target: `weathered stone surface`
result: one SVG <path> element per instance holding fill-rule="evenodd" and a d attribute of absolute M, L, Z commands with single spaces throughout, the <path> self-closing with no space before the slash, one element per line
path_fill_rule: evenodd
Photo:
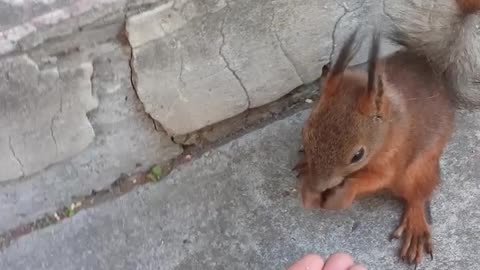
<path fill-rule="evenodd" d="M 247 108 L 254 108 L 276 100 L 300 85 L 311 82 L 319 77 L 323 65 L 336 55 L 337 47 L 333 44 L 341 44 L 357 25 L 362 25 L 362 33 L 366 33 L 380 13 L 382 5 L 369 5 L 369 1 L 349 1 L 340 4 L 335 1 L 259 1 L 250 0 L 246 1 L 213 1 L 214 5 L 193 5 L 188 16 L 186 12 L 189 1 L 183 1 L 180 9 L 178 1 L 170 1 L 128 19 L 127 24 L 128 39 L 133 49 L 137 91 L 149 114 L 161 123 L 171 135 L 183 135 L 239 114 Z M 364 44 L 361 51 L 351 64 L 356 64 L 366 60 L 368 44 Z"/>
<path fill-rule="evenodd" d="M 252 1 L 240 1 L 230 7 L 225 15 L 221 30 L 223 42 L 220 49 L 220 53 L 231 71 L 237 76 L 249 98 L 249 107 L 254 108 L 276 100 L 303 83 L 284 50 L 273 27 L 273 23 L 275 18 L 273 2 L 262 1 L 264 2 Z"/>
<path fill-rule="evenodd" d="M 137 47 L 148 42 L 161 38 L 178 30 L 186 25 L 190 20 L 208 13 L 213 13 L 223 9 L 227 5 L 225 0 L 212 0 L 202 1 L 180 0 L 163 0 L 161 1 L 155 0 L 145 1 L 134 1 L 128 5 L 130 6 L 150 4 L 156 2 L 157 5 L 152 8 L 145 11 L 140 14 L 129 17 L 127 21 L 127 28 L 129 35 L 129 41 L 132 47 Z"/>
<path fill-rule="evenodd" d="M 335 1 L 324 1 L 282 0 L 274 2 L 274 9 L 275 15 L 272 28 L 274 29 L 284 49 L 285 53 L 289 56 L 303 82 L 306 83 L 312 82 L 320 76 L 322 66 L 329 61 L 332 48 L 333 39 L 332 36 L 335 29 L 335 25 L 344 13 L 344 9 Z"/>
<path fill-rule="evenodd" d="M 384 31 L 388 29 L 389 19 L 383 13 L 384 6 L 377 1 L 367 0 L 355 1 L 344 2 L 342 6 L 344 10 L 344 14 L 339 19 L 336 24 L 336 30 L 332 37 L 334 41 L 334 49 L 332 53 L 332 59 L 336 59 L 338 55 L 340 47 L 349 36 L 358 26 L 358 31 L 357 35 L 359 44 L 358 52 L 352 60 L 350 65 L 356 65 L 364 63 L 367 61 L 368 52 L 370 48 L 372 34 L 375 28 L 380 31 Z M 399 48 L 399 46 L 394 45 L 384 38 L 381 43 L 380 55 L 386 55 L 391 53 Z M 392 1 L 395 2 L 402 2 L 400 1 Z"/>
<path fill-rule="evenodd" d="M 0 172 L 0 182 L 22 176 L 27 176 L 38 171 L 58 161 L 68 158 L 82 150 L 93 140 L 94 132 L 85 114 L 97 106 L 97 100 L 92 94 L 92 89 L 90 78 L 93 70 L 91 63 L 81 64 L 78 68 L 69 70 L 59 70 L 55 68 L 43 70 L 39 70 L 36 64 L 27 56 L 23 55 L 0 62 L 0 74 L 4 75 L 0 79 L 0 94 L 2 105 L 0 109 L 0 125 L 2 129 L 0 133 L 3 149 L 7 144 L 9 151 L 4 151 L 6 162 L 0 165 L 5 169 Z M 12 165 L 13 159 L 18 164 Z"/>
<path fill-rule="evenodd" d="M 374 24 L 383 6 L 370 0 L 341 2 L 333 1 L 268 1 L 236 1 L 214 0 L 203 1 L 181 0 L 103 0 L 16 1 L 2 0 L 0 4 L 3 22 L 0 34 L 0 53 L 7 53 L 16 50 L 32 50 L 32 58 L 40 65 L 54 65 L 75 53 L 78 57 L 71 62 L 91 60 L 92 54 L 80 54 L 86 46 L 90 50 L 99 43 L 110 42 L 121 30 L 125 16 L 130 16 L 127 23 L 130 44 L 134 49 L 138 91 L 147 111 L 173 135 L 188 133 L 238 114 L 248 108 L 254 108 L 278 99 L 302 83 L 308 83 L 318 78 L 321 68 L 336 53 L 330 54 L 344 38 L 357 25 L 367 28 Z M 174 54 L 159 60 L 162 69 L 141 62 L 143 58 L 162 57 L 150 51 L 161 46 L 164 53 Z M 188 44 L 195 45 L 198 38 L 217 40 L 188 50 Z M 364 61 L 367 46 L 363 46 L 354 64 Z M 193 65 L 201 66 L 200 72 L 188 68 Z M 23 14 L 22 19 L 6 14 Z M 219 74 L 220 66 L 226 66 L 226 70 Z"/>
<path fill-rule="evenodd" d="M 376 196 L 359 200 L 347 211 L 304 210 L 300 205 L 297 192 L 293 191 L 296 180 L 291 169 L 297 160 L 301 127 L 307 114 L 303 112 L 246 135 L 212 151 L 200 158 L 175 170 L 167 178 L 156 184 L 144 186 L 114 201 L 83 211 L 59 224 L 23 237 L 8 248 L 0 252 L 0 270 L 26 270 L 31 269 L 66 270 L 89 269 L 101 270 L 120 269 L 229 269 L 257 269 L 274 270 L 283 269 L 306 253 L 314 252 L 324 256 L 339 251 L 350 252 L 357 261 L 371 270 L 410 270 L 415 267 L 402 262 L 398 257 L 400 241 L 388 241 L 388 235 L 400 222 L 401 204 L 387 196 Z M 479 221 L 480 188 L 478 182 L 480 154 L 479 113 L 462 115 L 459 119 L 458 129 L 443 158 L 442 167 L 444 178 L 432 201 L 434 260 L 427 258 L 419 265 L 419 269 L 441 270 L 446 269 L 479 269 L 478 251 L 480 247 Z"/>
<path fill-rule="evenodd" d="M 134 57 L 135 81 L 138 94 L 145 106 L 145 110 L 161 123 L 168 133 L 181 134 L 190 132 L 242 112 L 248 107 L 248 99 L 240 82 L 219 53 L 223 40 L 219 21 L 223 18 L 211 16 L 171 34 L 166 38 L 145 44 L 140 48 L 134 48 Z M 130 23 L 126 30 L 130 32 Z"/>
<path fill-rule="evenodd" d="M 193 145 L 200 147 L 221 141 L 229 137 L 231 138 L 240 132 L 245 132 L 245 131 L 276 119 L 282 118 L 286 115 L 294 111 L 300 110 L 310 107 L 309 103 L 317 99 L 319 95 L 320 80 L 317 80 L 316 82 L 299 87 L 276 101 L 256 108 L 251 109 L 238 115 L 220 122 L 214 125 L 206 127 L 196 132 L 185 135 L 173 136 L 174 142 L 184 145 Z"/>
<path fill-rule="evenodd" d="M 146 169 L 154 163 L 162 163 L 175 157 L 183 151 L 179 146 L 174 144 L 164 132 L 155 130 L 152 120 L 144 112 L 142 103 L 138 99 L 131 86 L 130 77 L 130 69 L 128 64 L 129 54 L 124 52 L 120 47 L 116 46 L 109 52 L 93 61 L 94 70 L 92 80 L 93 92 L 98 96 L 98 107 L 89 113 L 89 119 L 94 129 L 96 136 L 86 149 L 71 158 L 50 166 L 41 172 L 25 178 L 20 182 L 10 181 L 0 186 L 0 233 L 17 226 L 31 221 L 46 213 L 50 213 L 70 203 L 75 196 L 90 194 L 93 189 L 98 190 L 109 186 L 122 173 L 128 173 Z M 61 138 L 69 134 L 56 133 L 59 147 L 66 140 Z M 72 127 L 65 123 L 65 131 L 74 131 L 77 127 Z M 36 156 L 50 154 L 42 149 L 43 153 L 31 153 Z M 76 88 L 72 87 L 68 92 L 83 92 Z M 71 124 L 82 124 L 77 119 L 72 119 Z M 1 147 L 1 159 L 11 151 L 3 152 Z M 12 167 L 16 168 L 15 160 L 11 160 Z M 77 98 L 74 103 L 81 103 L 81 99 Z M 0 147 L 4 146 L 4 141 L 0 141 Z M 50 121 L 46 127 L 49 132 Z M 53 142 L 51 142 L 52 149 L 55 150 Z M 69 108 L 64 102 L 65 110 Z M 79 140 L 73 137 L 72 142 Z M 44 110 L 36 110 L 37 114 Z M 30 118 L 24 117 L 23 122 Z M 87 93 L 92 93 L 90 87 Z M 2 121 L 2 131 L 5 126 Z"/>
<path fill-rule="evenodd" d="M 27 19 L 37 17 L 43 14 L 47 13 L 53 9 L 57 9 L 67 4 L 75 2 L 71 0 L 0 0 L 0 31 L 11 28 L 14 26 L 21 24 Z"/>
<path fill-rule="evenodd" d="M 6 22 L 0 26 L 0 55 L 8 53 L 18 49 L 25 50 L 33 48 L 50 39 L 70 34 L 77 31 L 81 27 L 95 22 L 95 21 L 108 16 L 115 15 L 120 18 L 124 17 L 121 12 L 125 9 L 126 0 L 82 0 L 78 1 L 68 0 L 51 1 L 47 0 L 41 1 L 29 1 L 4 0 L 0 2 L 0 17 Z M 21 14 L 21 16 L 14 16 L 14 14 Z M 9 15 L 3 17 L 4 13 Z"/>

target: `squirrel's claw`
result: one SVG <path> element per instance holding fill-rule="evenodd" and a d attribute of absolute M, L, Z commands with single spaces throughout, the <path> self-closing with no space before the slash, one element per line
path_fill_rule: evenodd
<path fill-rule="evenodd" d="M 400 238 L 398 237 L 393 233 L 391 233 L 388 238 L 389 242 L 391 242 L 395 239 L 396 239 Z"/>
<path fill-rule="evenodd" d="M 430 255 L 431 260 L 435 259 L 434 258 L 432 248 L 431 246 L 427 246 L 427 254 Z"/>
<path fill-rule="evenodd" d="M 292 169 L 292 171 L 297 171 L 300 175 L 305 169 L 307 164 L 306 163 L 304 160 L 302 160 L 298 162 Z"/>
<path fill-rule="evenodd" d="M 295 171 L 300 171 L 304 166 L 305 168 L 305 164 L 303 163 L 298 163 L 290 170 Z"/>
<path fill-rule="evenodd" d="M 401 260 L 410 264 L 415 264 L 415 268 L 420 264 L 425 254 L 428 254 L 433 261 L 433 247 L 431 236 L 428 227 L 423 218 L 420 216 L 415 215 L 415 212 L 408 212 L 400 225 L 389 237 L 390 241 L 394 239 L 402 238 L 403 243 L 400 252 L 400 256 Z"/>

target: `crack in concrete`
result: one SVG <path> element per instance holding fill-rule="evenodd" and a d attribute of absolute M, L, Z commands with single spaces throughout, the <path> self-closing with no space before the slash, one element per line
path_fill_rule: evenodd
<path fill-rule="evenodd" d="M 172 7 L 172 9 L 176 11 L 182 15 L 182 17 L 185 12 L 186 6 L 187 8 L 187 3 L 185 2 L 180 1 L 176 0 L 178 1 L 174 1 L 174 3 Z M 178 3 L 180 6 L 179 8 L 177 5 Z"/>
<path fill-rule="evenodd" d="M 238 75 L 235 70 L 233 70 L 230 64 L 225 56 L 223 52 L 223 49 L 225 45 L 225 37 L 224 28 L 227 16 L 225 14 L 225 16 L 222 21 L 220 32 L 222 38 L 222 42 L 219 49 L 219 54 L 221 58 L 222 58 L 226 65 L 226 68 L 229 70 L 239 83 L 243 90 L 246 96 L 247 100 L 247 105 L 248 105 L 247 109 L 250 108 L 251 104 L 251 100 L 248 92 L 245 86 Z M 227 1 L 227 7 L 229 13 L 231 10 Z"/>
<path fill-rule="evenodd" d="M 367 1 L 368 0 L 364 0 L 359 6 L 351 10 L 350 11 L 348 7 L 345 3 L 341 4 L 337 2 L 336 3 L 343 8 L 344 12 L 337 20 L 334 25 L 334 26 L 331 37 L 332 37 L 332 47 L 329 58 L 329 61 L 333 63 L 333 56 L 335 52 L 336 46 L 336 32 L 339 25 L 343 18 L 350 13 L 352 13 L 360 9 L 364 6 Z"/>
<path fill-rule="evenodd" d="M 123 30 L 126 36 L 126 44 L 130 50 L 130 52 L 128 62 L 128 66 L 130 71 L 130 75 L 129 80 L 132 88 L 138 100 L 143 104 L 145 113 L 147 117 L 151 119 L 154 129 L 154 130 L 159 131 L 161 130 L 158 126 L 156 121 L 150 114 L 146 112 L 145 107 L 145 105 L 141 99 L 138 93 L 138 90 L 135 83 L 135 79 L 136 75 L 134 67 L 134 49 L 129 40 L 126 26 L 128 18 L 127 14 L 126 12 L 124 19 L 124 23 Z"/>
<path fill-rule="evenodd" d="M 14 158 L 17 162 L 19 164 L 21 173 L 21 177 L 25 176 L 24 166 L 23 164 L 19 158 L 14 150 L 14 148 L 12 142 L 12 138 L 13 137 L 9 136 L 9 148 Z"/>
<path fill-rule="evenodd" d="M 184 80 L 183 81 L 184 64 L 184 58 L 182 52 L 180 55 L 180 68 L 179 75 L 178 79 L 181 84 L 181 87 L 184 88 L 185 88 L 186 84 Z"/>
<path fill-rule="evenodd" d="M 180 49 L 180 66 L 179 71 L 178 80 L 180 83 L 180 87 L 177 87 L 176 89 L 179 95 L 180 100 L 184 101 L 182 102 L 186 102 L 188 101 L 186 97 L 184 96 L 183 91 L 185 89 L 186 85 L 185 81 L 183 79 L 183 73 L 185 68 L 184 65 L 184 58 L 182 50 L 182 46 L 180 42 L 178 41 L 175 42 L 179 45 L 177 45 L 177 49 Z"/>
<path fill-rule="evenodd" d="M 386 5 L 386 0 L 383 0 L 382 3 L 382 8 L 383 14 L 389 18 L 394 25 L 395 23 L 395 19 L 387 12 Z"/>
<path fill-rule="evenodd" d="M 55 138 L 54 127 L 55 121 L 58 120 L 58 119 L 63 112 L 63 101 L 64 103 L 63 96 L 63 91 L 60 91 L 59 96 L 59 107 L 58 111 L 54 114 L 51 120 L 50 127 L 50 133 L 53 141 L 55 145 L 55 156 L 57 159 L 58 155 L 58 145 L 56 137 Z M 62 77 L 62 73 L 60 71 L 59 73 L 59 79 L 63 78 Z M 92 75 L 93 77 L 93 72 Z"/>
<path fill-rule="evenodd" d="M 285 101 L 290 100 L 285 103 L 285 107 L 277 113 L 273 113 L 265 118 L 260 118 L 253 122 L 248 123 L 248 125 L 235 130 L 213 140 L 207 140 L 202 144 L 184 145 L 180 142 L 173 142 L 184 147 L 185 151 L 170 164 L 164 172 L 164 176 L 168 175 L 170 171 L 179 166 L 186 160 L 185 157 L 190 154 L 193 159 L 201 156 L 207 151 L 218 148 L 220 156 L 229 153 L 222 153 L 218 147 L 234 140 L 253 131 L 261 128 L 277 120 L 285 118 L 310 107 L 310 105 L 304 103 L 304 97 L 314 98 L 317 87 L 311 88 L 318 83 L 311 83 L 310 86 L 302 86 L 302 90 L 292 90 L 298 94 L 304 93 L 297 97 L 296 95 L 286 95 L 277 101 L 280 105 Z M 7 228 L 5 233 L 0 232 L 0 251 L 4 248 L 9 246 L 20 237 L 58 223 L 59 221 L 70 217 L 66 215 L 66 208 L 62 207 L 51 212 L 45 212 L 41 217 L 29 220 L 25 223 L 17 225 L 12 228 Z M 142 180 L 135 182 L 124 181 L 125 177 L 122 175 L 110 185 L 99 190 L 92 190 L 92 194 L 81 194 L 66 203 L 67 206 L 80 202 L 87 202 L 82 204 L 78 209 L 76 208 L 74 214 L 84 210 L 84 209 L 97 206 L 104 202 L 111 201 L 116 198 L 116 190 L 120 191 L 122 195 L 132 191 L 132 189 L 124 190 L 118 186 L 125 185 L 120 183 L 131 183 L 135 184 L 131 186 L 127 184 L 126 187 L 136 187 L 142 184 Z M 248 113 L 252 111 L 255 116 L 255 109 L 244 112 L 246 119 Z M 19 228 L 28 228 L 25 230 L 19 230 Z M 137 173 L 129 176 L 136 177 Z M 147 172 L 139 172 L 140 175 Z M 196 135 L 194 134 L 188 134 L 187 136 Z M 58 213 L 56 218 L 54 213 Z M 144 179 L 140 176 L 138 179 Z M 308 96 L 303 95 L 308 93 Z"/>
<path fill-rule="evenodd" d="M 89 79 L 90 79 L 90 86 L 91 90 L 90 93 L 92 97 L 92 99 L 96 99 L 98 102 L 98 97 L 96 93 L 95 92 L 95 87 L 94 78 L 96 71 L 96 64 L 94 60 L 92 60 L 91 63 L 92 68 L 92 72 Z"/>
<path fill-rule="evenodd" d="M 57 159 L 58 155 L 58 146 L 56 138 L 54 134 L 54 123 L 56 119 L 56 116 L 53 116 L 50 125 L 50 133 L 55 146 L 55 156 Z"/>
<path fill-rule="evenodd" d="M 334 26 L 331 37 L 332 41 L 332 46 L 331 51 L 329 56 L 329 60 L 332 64 L 333 62 L 333 56 L 335 51 L 336 45 L 336 34 L 337 28 L 343 18 L 344 17 L 348 14 L 348 10 L 343 6 L 344 12 L 337 20 L 334 25 Z"/>
<path fill-rule="evenodd" d="M 294 69 L 297 76 L 304 85 L 305 83 L 302 77 L 301 77 L 297 67 L 288 54 L 283 45 L 278 35 L 277 29 L 275 28 L 273 23 L 275 19 L 275 7 L 272 7 L 272 16 L 270 24 L 270 28 L 272 31 L 275 37 L 277 42 L 279 45 L 280 49 L 288 61 L 290 62 Z"/>

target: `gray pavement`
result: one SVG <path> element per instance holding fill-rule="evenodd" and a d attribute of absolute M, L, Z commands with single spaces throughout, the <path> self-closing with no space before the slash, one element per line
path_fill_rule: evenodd
<path fill-rule="evenodd" d="M 281 269 L 307 252 L 316 252 L 324 256 L 338 250 L 350 252 L 362 263 L 372 269 L 410 269 L 396 258 L 399 242 L 389 242 L 387 237 L 397 224 L 401 212 L 400 204 L 387 196 L 378 196 L 362 200 L 348 210 L 338 212 L 308 211 L 300 207 L 296 192 L 291 192 L 296 182 L 290 168 L 296 163 L 300 129 L 307 112 L 302 112 L 259 129 L 214 150 L 196 160 L 181 166 L 159 183 L 142 186 L 120 198 L 84 211 L 58 224 L 22 237 L 0 253 L 0 270 L 47 269 L 51 270 L 92 269 Z M 477 178 L 480 174 L 480 120 L 476 120 L 480 113 L 459 116 L 458 130 L 442 161 L 444 180 L 432 203 L 434 249 L 435 259 L 424 261 L 418 269 L 480 269 L 480 209 L 480 182 Z"/>

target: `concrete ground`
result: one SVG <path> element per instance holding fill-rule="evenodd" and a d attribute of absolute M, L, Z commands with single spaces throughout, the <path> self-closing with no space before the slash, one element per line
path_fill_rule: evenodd
<path fill-rule="evenodd" d="M 296 192 L 292 190 L 295 183 L 294 175 L 290 170 L 298 158 L 299 132 L 307 112 L 301 112 L 236 139 L 175 170 L 159 183 L 145 185 L 115 200 L 81 212 L 69 219 L 18 239 L 9 247 L 0 252 L 0 270 L 48 269 L 52 270 L 89 269 L 282 269 L 306 252 L 316 252 L 324 256 L 339 250 L 350 252 L 362 263 L 371 269 L 411 269 L 397 259 L 398 241 L 390 243 L 387 238 L 399 220 L 401 208 L 399 203 L 387 196 L 365 199 L 355 204 L 351 209 L 339 212 L 307 211 L 300 207 Z M 434 261 L 425 260 L 418 269 L 480 269 L 480 229 L 480 183 L 477 178 L 480 174 L 480 121 L 477 114 L 459 116 L 458 129 L 442 161 L 444 181 L 434 197 L 432 204 L 434 251 Z"/>

